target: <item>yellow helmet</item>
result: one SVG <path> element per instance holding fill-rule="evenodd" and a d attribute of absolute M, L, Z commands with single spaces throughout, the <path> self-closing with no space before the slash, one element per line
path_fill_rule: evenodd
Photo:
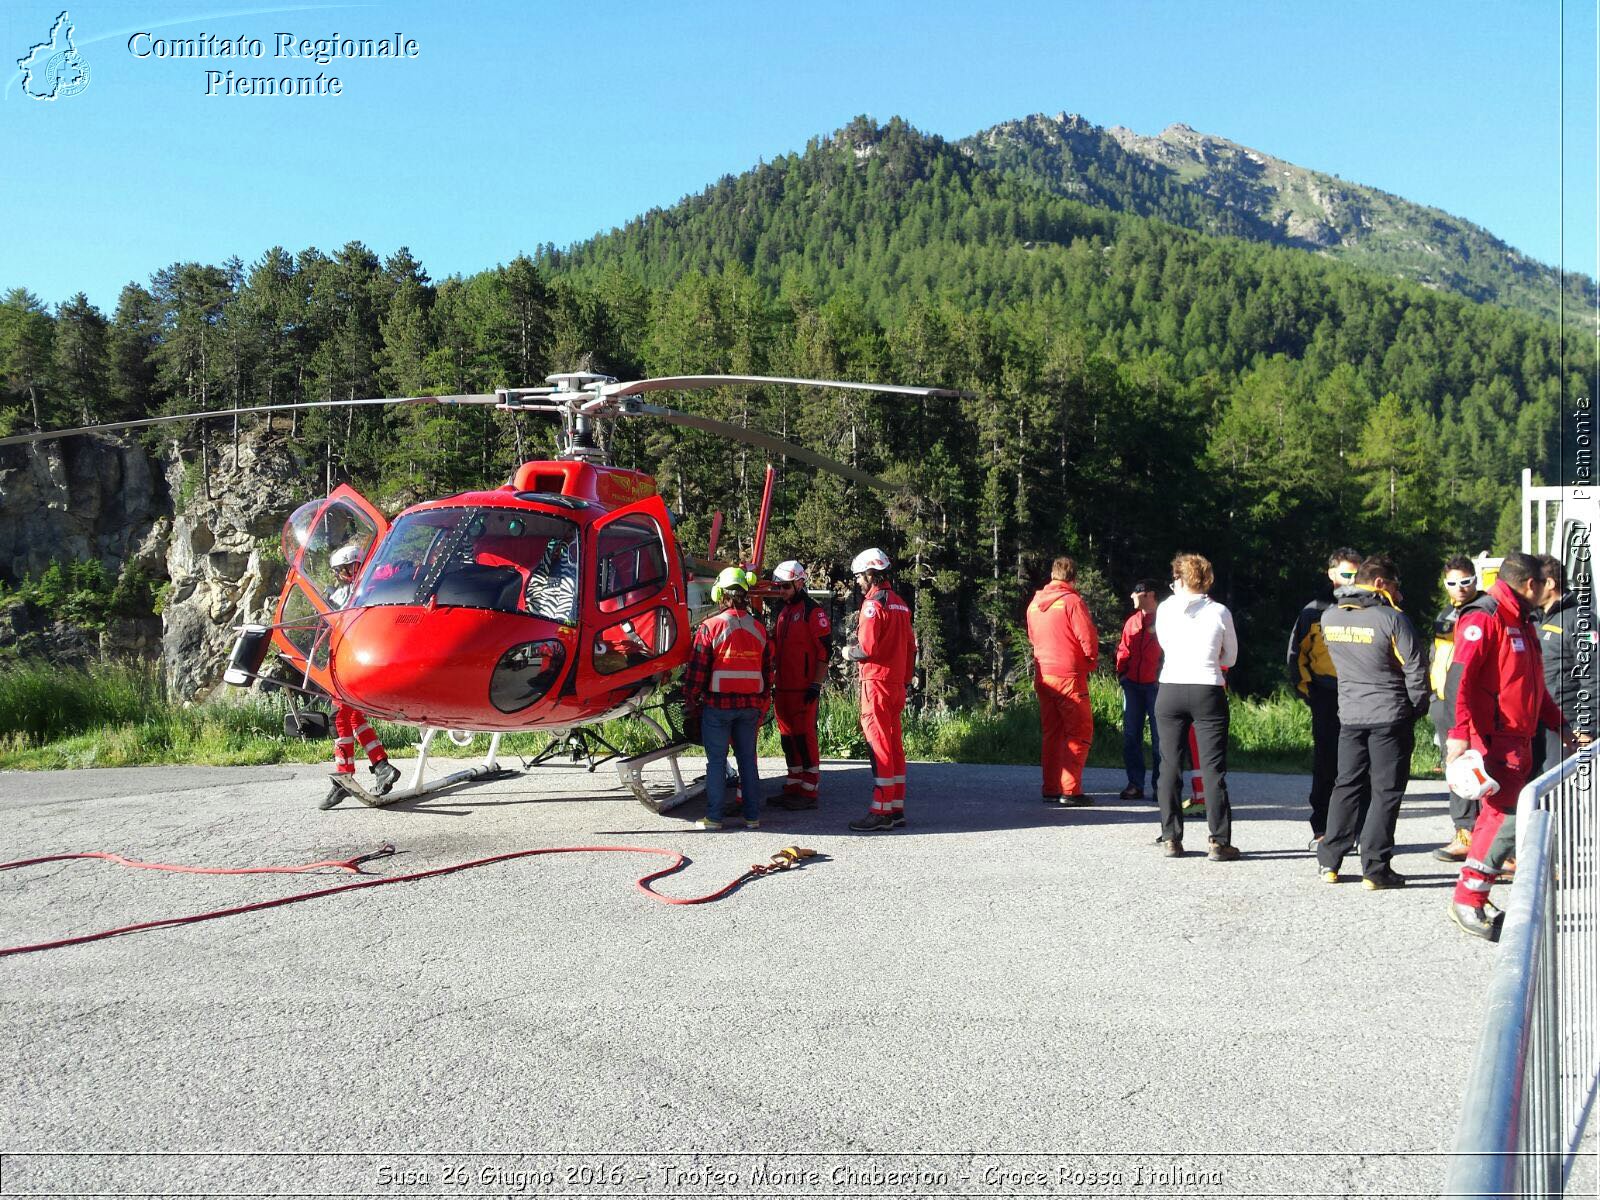
<path fill-rule="evenodd" d="M 738 588 L 748 593 L 757 581 L 755 576 L 741 567 L 735 566 L 726 568 L 717 576 L 712 589 L 712 600 L 719 603 L 724 599 L 726 589 Z"/>

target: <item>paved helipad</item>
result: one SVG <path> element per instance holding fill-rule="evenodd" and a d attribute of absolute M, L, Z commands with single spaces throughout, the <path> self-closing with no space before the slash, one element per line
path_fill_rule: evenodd
<path fill-rule="evenodd" d="M 696 833 L 700 805 L 657 817 L 620 791 L 613 774 L 560 766 L 399 808 L 315 810 L 323 776 L 317 768 L 143 769 L 0 775 L 0 859 L 100 848 L 160 862 L 241 865 L 346 857 L 392 841 L 402 853 L 371 868 L 388 875 L 541 845 L 628 844 L 684 849 L 695 862 L 661 889 L 684 896 L 710 890 L 787 843 L 815 847 L 829 858 L 700 908 L 658 905 L 632 886 L 657 861 L 621 855 L 546 857 L 0 961 L 0 1193 L 494 1195 L 1226 1195 L 1431 1193 L 1438 1188 L 1479 1023 L 1478 991 L 1496 951 L 1457 933 L 1444 915 L 1452 873 L 1426 856 L 1448 831 L 1440 784 L 1415 783 L 1401 817 L 1397 866 L 1414 884 L 1393 894 L 1319 883 L 1307 851 L 1303 777 L 1235 775 L 1237 864 L 1159 855 L 1153 804 L 1115 801 L 1120 772 L 1090 771 L 1095 808 L 1043 809 L 1033 769 L 912 764 L 907 831 L 853 836 L 843 825 L 866 807 L 865 764 L 828 764 L 820 813 L 770 814 L 761 832 Z M 0 873 L 0 946 L 327 887 L 330 878 L 174 876 L 81 861 Z"/>

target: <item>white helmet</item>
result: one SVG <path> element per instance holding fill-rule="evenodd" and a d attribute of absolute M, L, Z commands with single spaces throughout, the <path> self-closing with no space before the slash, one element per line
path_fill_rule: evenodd
<path fill-rule="evenodd" d="M 803 565 L 798 560 L 785 560 L 776 566 L 772 573 L 772 577 L 775 582 L 802 584 L 807 580 L 807 573 Z"/>
<path fill-rule="evenodd" d="M 1482 754 L 1478 751 L 1469 749 L 1461 754 L 1448 765 L 1445 772 L 1446 781 L 1451 791 L 1464 800 L 1471 801 L 1483 799 L 1498 793 L 1500 789 L 1499 783 L 1487 772 Z"/>
<path fill-rule="evenodd" d="M 856 555 L 851 564 L 852 575 L 857 575 L 869 570 L 882 571 L 888 570 L 890 566 L 890 559 L 881 549 L 874 547 L 865 550 Z"/>
<path fill-rule="evenodd" d="M 331 568 L 339 568 L 359 564 L 363 557 L 363 550 L 358 544 L 351 542 L 334 551 L 329 560 Z"/>

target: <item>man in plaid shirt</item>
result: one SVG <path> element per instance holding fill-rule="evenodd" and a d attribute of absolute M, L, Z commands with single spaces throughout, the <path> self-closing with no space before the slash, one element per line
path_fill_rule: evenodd
<path fill-rule="evenodd" d="M 698 724 L 707 759 L 706 780 L 707 815 L 697 823 L 703 829 L 723 829 L 723 805 L 726 789 L 726 763 L 730 742 L 738 765 L 745 828 L 759 828 L 760 785 L 756 752 L 757 733 L 771 702 L 775 677 L 775 652 L 765 625 L 749 611 L 748 593 L 755 577 L 737 566 L 722 571 L 713 589 L 713 598 L 724 603 L 724 610 L 706 621 L 696 630 L 684 676 L 685 708 L 690 732 Z"/>

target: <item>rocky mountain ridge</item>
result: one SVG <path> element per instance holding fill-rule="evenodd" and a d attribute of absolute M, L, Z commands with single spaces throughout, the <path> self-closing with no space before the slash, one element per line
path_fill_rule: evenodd
<path fill-rule="evenodd" d="M 1151 137 L 1121 126 L 1102 128 L 1077 115 L 1063 112 L 1004 122 L 954 143 L 971 160 L 1090 204 L 1160 218 L 1207 234 L 1243 237 L 1308 250 L 1460 295 L 1557 319 L 1565 293 L 1566 320 L 1592 322 L 1599 294 L 1588 276 L 1560 272 L 1523 254 L 1481 227 L 1436 208 L 1296 164 L 1225 138 L 1178 123 Z"/>

